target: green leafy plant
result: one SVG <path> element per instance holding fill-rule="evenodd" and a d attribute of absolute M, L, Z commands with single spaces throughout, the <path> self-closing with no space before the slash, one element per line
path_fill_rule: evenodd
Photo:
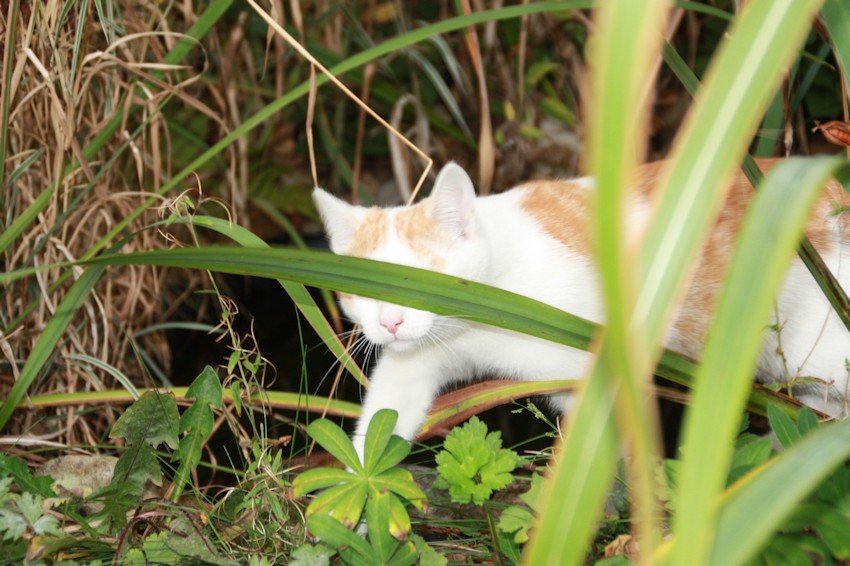
<path fill-rule="evenodd" d="M 46 540 L 63 536 L 58 519 L 48 512 L 43 496 L 29 492 L 17 493 L 10 492 L 10 488 L 13 482 L 13 477 L 0 473 L 0 537 L 1 543 L 0 559 L 13 561 L 22 561 L 28 546 L 43 546 Z"/>
<path fill-rule="evenodd" d="M 385 508 L 388 516 L 381 518 L 381 522 L 395 538 L 402 540 L 406 538 L 411 528 L 410 519 L 404 503 L 410 503 L 420 510 L 424 509 L 426 496 L 414 481 L 411 472 L 396 466 L 408 455 L 410 448 L 407 442 L 399 436 L 392 434 L 397 418 L 396 411 L 384 409 L 378 412 L 371 420 L 365 438 L 363 462 L 361 462 L 351 441 L 342 429 L 330 420 L 322 419 L 313 422 L 306 428 L 309 435 L 321 446 L 346 466 L 348 470 L 324 467 L 309 470 L 298 475 L 293 482 L 294 495 L 299 496 L 319 490 L 324 490 L 315 497 L 306 510 L 308 518 L 316 514 L 332 515 L 336 522 L 349 529 L 357 525 L 367 503 L 385 492 L 387 496 L 387 503 L 372 511 L 381 514 Z M 367 524 L 371 530 L 376 527 L 368 522 L 370 517 L 367 513 Z M 332 523 L 319 522 L 320 528 Z"/>
<path fill-rule="evenodd" d="M 172 460 L 181 462 L 173 479 L 174 486 L 172 500 L 177 501 L 182 493 L 185 485 L 188 481 L 190 472 L 198 465 L 201 459 L 203 447 L 211 434 L 214 422 L 212 407 L 221 409 L 222 399 L 222 387 L 218 375 L 212 367 L 206 366 L 190 386 L 185 395 L 196 400 L 182 415 L 179 422 L 179 431 L 186 434 L 180 439 L 177 450 L 173 454 Z"/>
<path fill-rule="evenodd" d="M 365 505 L 366 516 L 369 532 L 367 539 L 362 538 L 344 525 L 333 516 L 319 513 L 312 514 L 308 519 L 308 528 L 324 541 L 337 548 L 344 563 L 359 566 L 383 565 L 392 566 L 407 566 L 417 562 L 417 551 L 411 540 L 398 540 L 392 533 L 391 519 L 393 512 L 393 496 L 391 492 L 375 493 Z"/>
<path fill-rule="evenodd" d="M 540 474 L 534 473 L 531 478 L 529 489 L 519 496 L 524 505 L 511 505 L 502 512 L 497 527 L 501 532 L 511 534 L 514 542 L 518 544 L 527 542 L 529 538 L 529 531 L 533 526 L 540 504 L 540 496 L 544 479 Z"/>
<path fill-rule="evenodd" d="M 472 502 L 480 506 L 490 498 L 493 492 L 507 486 L 513 479 L 512 473 L 521 463 L 519 456 L 513 451 L 502 447 L 501 433 L 497 431 L 489 432 L 485 423 L 473 416 L 467 423 L 453 429 L 444 442 L 443 449 L 436 456 L 437 469 L 440 475 L 436 487 L 448 488 L 453 502 L 460 503 Z"/>

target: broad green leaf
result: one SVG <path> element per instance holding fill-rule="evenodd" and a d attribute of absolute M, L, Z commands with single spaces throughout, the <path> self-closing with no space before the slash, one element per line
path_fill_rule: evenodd
<path fill-rule="evenodd" d="M 396 540 L 406 540 L 411 530 L 411 524 L 410 519 L 404 504 L 394 493 L 384 492 L 389 502 L 388 531 Z"/>
<path fill-rule="evenodd" d="M 147 482 L 157 485 L 162 485 L 162 474 L 159 463 L 155 453 L 147 443 L 142 442 L 128 446 L 116 462 L 111 483 L 104 491 L 108 492 L 114 490 L 120 493 L 127 493 L 137 496 L 141 495 Z"/>
<path fill-rule="evenodd" d="M 202 404 L 207 404 L 217 408 L 221 408 L 223 394 L 220 380 L 215 370 L 207 364 L 202 371 L 191 384 L 186 392 L 186 397 L 195 399 Z M 181 430 L 185 430 L 181 423 Z"/>
<path fill-rule="evenodd" d="M 376 465 L 380 460 L 388 444 L 397 421 L 398 414 L 393 410 L 383 409 L 375 413 L 368 425 L 364 447 L 364 467 L 366 474 L 371 475 L 375 474 Z"/>
<path fill-rule="evenodd" d="M 768 405 L 768 417 L 771 429 L 782 447 L 786 449 L 798 441 L 801 437 L 800 431 L 791 419 L 784 413 L 776 409 L 773 405 Z"/>
<path fill-rule="evenodd" d="M 850 517 L 834 511 L 823 515 L 814 527 L 815 530 L 834 557 L 841 560 L 846 560 L 850 559 L 850 536 L 848 536 L 848 523 L 850 523 Z"/>
<path fill-rule="evenodd" d="M 391 556 L 398 545 L 398 541 L 390 534 L 390 502 L 391 496 L 387 493 L 382 493 L 371 497 L 366 505 L 366 519 L 369 530 L 369 542 L 376 553 L 380 563 L 386 563 Z"/>
<path fill-rule="evenodd" d="M 310 423 L 307 428 L 308 434 L 326 450 L 346 466 L 362 474 L 363 468 L 352 443 L 350 439 L 340 427 L 331 421 L 324 419 L 320 419 Z"/>

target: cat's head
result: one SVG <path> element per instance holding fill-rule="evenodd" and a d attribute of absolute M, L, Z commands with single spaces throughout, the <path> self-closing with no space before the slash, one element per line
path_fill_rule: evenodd
<path fill-rule="evenodd" d="M 337 254 L 361 257 L 426 269 L 474 280 L 483 280 L 489 262 L 486 242 L 482 236 L 476 217 L 474 187 L 467 173 L 458 164 L 450 163 L 441 170 L 429 197 L 415 205 L 390 208 L 368 208 L 349 204 L 319 188 L 314 189 L 313 197 L 328 234 L 331 250 Z M 406 351 L 428 342 L 445 340 L 466 327 L 462 321 L 438 316 L 432 313 L 357 296 L 340 293 L 340 303 L 347 316 L 360 325 L 367 339 L 376 344 L 398 351 Z"/>

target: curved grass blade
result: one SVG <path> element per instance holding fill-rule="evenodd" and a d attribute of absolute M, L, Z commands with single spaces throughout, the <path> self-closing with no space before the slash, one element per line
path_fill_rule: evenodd
<path fill-rule="evenodd" d="M 768 318 L 792 255 L 818 193 L 837 167 L 840 160 L 821 158 L 817 159 L 791 159 L 776 166 L 761 186 L 742 226 L 738 242 L 719 301 L 715 320 L 709 332 L 702 362 L 695 379 L 691 408 L 686 419 L 680 489 L 673 526 L 676 539 L 672 557 L 672 563 L 703 557 L 702 564 L 707 562 L 715 531 L 716 509 L 714 503 L 723 489 L 747 393 L 763 342 L 764 321 Z M 765 516 L 761 520 L 769 523 L 774 518 Z M 718 378 L 723 380 L 723 386 L 718 388 Z"/>
<path fill-rule="evenodd" d="M 0 408 L 0 430 L 4 427 L 12 413 L 53 352 L 54 348 L 79 307 L 84 303 L 90 291 L 97 282 L 106 267 L 95 267 L 90 269 L 86 269 L 70 288 L 57 307 L 54 315 L 50 318 L 32 349 L 17 380 Z"/>
<path fill-rule="evenodd" d="M 351 357 L 320 309 L 304 286 L 297 282 L 278 279 L 278 281 L 319 336 L 351 375 L 361 384 L 367 385 L 368 381 L 361 369 Z M 261 249 L 270 247 L 263 240 L 248 230 L 239 226 L 218 218 L 203 216 L 196 216 L 191 220 L 194 225 L 211 229 L 232 239 L 239 244 L 246 247 Z"/>
<path fill-rule="evenodd" d="M 557 456 L 551 481 L 547 482 L 536 534 L 524 552 L 523 561 L 533 564 L 579 564 L 584 561 L 587 546 L 610 487 L 618 454 L 617 443 L 633 457 L 629 470 L 633 496 L 632 515 L 641 538 L 641 554 L 645 560 L 659 542 L 657 509 L 654 480 L 656 463 L 661 456 L 657 417 L 646 401 L 653 367 L 652 350 L 641 338 L 643 327 L 632 323 L 636 294 L 637 266 L 629 249 L 626 210 L 628 179 L 637 158 L 644 153 L 645 140 L 644 121 L 646 80 L 661 44 L 662 26 L 669 1 L 635 2 L 626 1 L 601 3 L 594 15 L 595 35 L 591 43 L 593 65 L 590 72 L 595 102 L 588 133 L 590 169 L 597 183 L 594 219 L 595 251 L 608 321 L 599 352 L 563 445 Z M 588 437 L 599 442 L 590 449 Z"/>
<path fill-rule="evenodd" d="M 348 418 L 357 418 L 360 414 L 360 405 L 345 401 L 317 396 L 286 392 L 261 390 L 250 395 L 247 402 L 256 407 L 269 407 L 292 410 L 317 412 L 326 410 L 327 414 Z M 52 407 L 74 405 L 133 403 L 134 399 L 131 393 L 125 390 L 97 391 L 49 394 L 30 397 L 27 401 L 18 403 L 17 409 L 25 409 L 31 407 Z M 172 393 L 178 401 L 192 402 L 186 396 L 187 387 L 157 388 L 159 393 Z M 223 392 L 224 401 L 233 403 L 234 399 L 232 390 L 226 388 Z M 153 390 L 141 390 L 140 395 Z"/>

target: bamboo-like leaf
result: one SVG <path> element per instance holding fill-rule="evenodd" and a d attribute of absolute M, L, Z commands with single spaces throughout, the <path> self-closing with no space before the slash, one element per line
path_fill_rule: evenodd
<path fill-rule="evenodd" d="M 328 543 L 338 548 L 349 547 L 359 554 L 365 560 L 372 558 L 376 558 L 373 551 L 365 540 L 344 526 L 336 519 L 327 515 L 315 514 L 308 517 L 308 528 L 312 533 Z"/>
<path fill-rule="evenodd" d="M 714 532 L 714 502 L 723 488 L 745 399 L 763 342 L 764 322 L 768 317 L 789 261 L 819 190 L 830 177 L 839 162 L 831 158 L 808 159 L 792 159 L 777 165 L 761 186 L 742 226 L 738 242 L 718 304 L 716 319 L 709 332 L 701 366 L 696 376 L 691 408 L 686 419 L 684 452 L 674 529 L 676 537 L 672 562 L 704 557 L 695 563 L 707 563 Z M 723 388 L 717 387 L 717 377 L 722 376 Z M 763 520 L 770 523 L 774 518 L 765 516 Z"/>
<path fill-rule="evenodd" d="M 352 482 L 355 478 L 350 472 L 340 469 L 325 467 L 302 471 L 293 481 L 293 495 L 299 497 L 317 490 L 323 489 L 337 485 Z"/>
<path fill-rule="evenodd" d="M 338 425 L 326 419 L 320 419 L 309 424 L 307 428 L 308 434 L 326 450 L 346 466 L 362 474 L 363 468 L 351 441 Z"/>
<path fill-rule="evenodd" d="M 425 494 L 417 485 L 413 480 L 413 476 L 408 470 L 401 468 L 391 468 L 378 476 L 374 476 L 370 480 L 373 487 L 378 490 L 388 490 L 403 498 L 421 510 L 423 509 L 423 504 L 427 498 Z"/>
<path fill-rule="evenodd" d="M 375 475 L 375 468 L 382 456 L 389 442 L 397 420 L 398 415 L 395 411 L 386 409 L 381 409 L 374 415 L 369 423 L 366 435 L 364 449 L 364 468 L 367 475 Z"/>
<path fill-rule="evenodd" d="M 410 446 L 408 442 L 399 436 L 391 436 L 379 459 L 374 465 L 371 474 L 376 475 L 381 474 L 400 463 L 410 452 Z"/>

